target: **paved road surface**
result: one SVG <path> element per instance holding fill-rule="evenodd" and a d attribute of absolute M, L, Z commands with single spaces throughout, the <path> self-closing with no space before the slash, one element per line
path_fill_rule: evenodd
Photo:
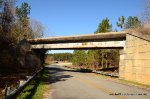
<path fill-rule="evenodd" d="M 49 69 L 51 88 L 50 93 L 51 93 L 48 99 L 150 99 L 150 92 L 136 87 L 130 86 L 115 82 L 115 81 L 96 75 L 92 73 L 82 73 L 71 71 L 66 69 L 61 66 L 57 65 L 51 65 L 50 64 Z M 118 95 L 121 94 L 123 95 Z M 117 95 L 114 95 L 115 94 Z"/>

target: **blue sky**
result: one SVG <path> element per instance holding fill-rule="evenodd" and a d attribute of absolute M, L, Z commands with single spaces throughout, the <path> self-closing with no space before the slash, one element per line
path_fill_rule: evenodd
<path fill-rule="evenodd" d="M 107 17 L 109 18 L 110 22 L 113 26 L 113 29 L 117 28 L 116 26 L 116 22 L 120 16 L 126 16 L 124 17 L 133 16 L 138 16 L 140 17 L 142 13 L 144 4 L 144 0 L 18 0 L 17 5 L 21 5 L 22 2 L 26 2 L 30 4 L 31 6 L 31 11 L 30 18 L 35 19 L 41 22 L 45 27 L 45 37 L 54 36 L 76 35 L 79 34 L 92 34 L 96 29 L 101 20 Z M 53 52 L 57 52 L 55 51 L 50 51 Z M 58 51 L 61 52 L 63 51 Z"/>

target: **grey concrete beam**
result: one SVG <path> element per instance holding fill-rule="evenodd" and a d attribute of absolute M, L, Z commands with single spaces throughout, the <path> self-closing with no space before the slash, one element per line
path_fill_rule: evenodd
<path fill-rule="evenodd" d="M 126 38 L 126 33 L 124 32 L 107 32 L 109 33 L 104 33 L 90 34 L 82 35 L 66 36 L 52 37 L 46 38 L 42 38 L 32 39 L 28 39 L 28 42 L 31 44 L 46 44 L 61 43 L 70 43 L 85 42 L 91 42 L 106 41 L 116 41 L 125 40 Z"/>
<path fill-rule="evenodd" d="M 119 49 L 123 49 L 123 48 L 125 45 L 125 41 L 105 41 L 103 42 L 90 42 L 76 43 L 66 43 L 52 44 L 41 44 L 31 45 L 31 49 L 46 49 L 53 50 L 70 49 L 74 50 L 75 49 L 99 49 L 97 48 L 101 49 L 99 48 L 104 49 L 110 49 L 114 48 Z"/>

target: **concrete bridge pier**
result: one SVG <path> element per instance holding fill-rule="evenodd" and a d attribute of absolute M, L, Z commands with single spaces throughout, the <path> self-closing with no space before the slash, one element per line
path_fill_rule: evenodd
<path fill-rule="evenodd" d="M 41 50 L 32 50 L 40 60 L 41 66 L 45 63 L 45 60 L 46 54 L 45 54 L 47 50 L 43 49 Z"/>
<path fill-rule="evenodd" d="M 125 49 L 123 48 L 124 49 L 120 49 L 119 53 L 120 57 L 119 64 L 119 77 L 120 79 L 124 79 L 124 75 L 125 65 Z"/>

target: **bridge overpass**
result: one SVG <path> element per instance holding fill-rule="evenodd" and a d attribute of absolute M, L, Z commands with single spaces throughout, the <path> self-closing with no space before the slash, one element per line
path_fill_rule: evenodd
<path fill-rule="evenodd" d="M 114 49 L 112 48 L 119 49 L 123 49 L 125 45 L 126 35 L 126 33 L 122 32 L 117 33 L 115 32 L 110 32 L 108 33 L 91 34 L 83 35 L 68 36 L 58 37 L 41 38 L 35 39 L 29 39 L 28 41 L 31 45 L 32 43 L 31 48 L 34 49 L 40 49 L 57 50 L 63 50 L 67 49 L 71 50 L 80 49 Z"/>
<path fill-rule="evenodd" d="M 122 79 L 140 83 L 150 85 L 150 40 L 150 34 L 136 33 L 115 32 L 114 32 L 111 32 L 107 33 L 92 34 L 84 35 L 69 36 L 59 37 L 52 37 L 46 38 L 30 39 L 29 38 L 28 43 L 30 43 L 32 51 L 33 50 L 37 52 L 35 53 L 39 53 L 42 50 L 52 50 L 71 49 L 75 49 L 73 50 L 80 49 L 110 49 L 114 48 L 116 49 L 120 49 L 120 53 L 119 70 L 119 78 Z"/>

